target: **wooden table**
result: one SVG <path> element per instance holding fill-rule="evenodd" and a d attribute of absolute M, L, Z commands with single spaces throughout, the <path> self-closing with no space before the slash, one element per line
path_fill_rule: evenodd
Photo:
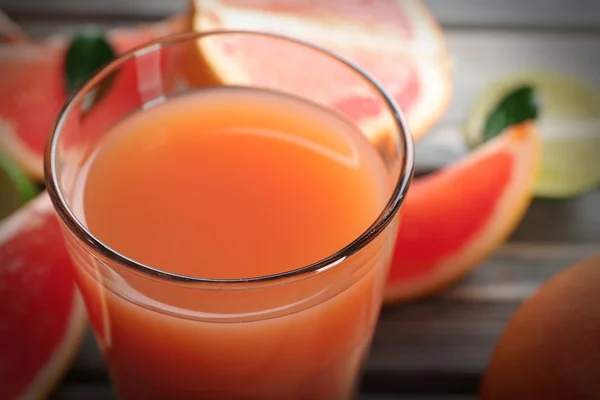
<path fill-rule="evenodd" d="M 466 280 L 439 296 L 409 304 L 389 307 L 383 310 L 364 377 L 361 398 L 382 400 L 395 398 L 436 399 L 475 399 L 478 384 L 494 345 L 511 315 L 522 302 L 553 274 L 575 261 L 600 251 L 600 189 L 579 198 L 565 201 L 535 200 L 525 218 L 511 239 Z M 427 0 L 432 11 L 443 25 L 453 59 L 455 92 L 453 101 L 446 115 L 429 136 L 419 143 L 417 150 L 418 169 L 422 172 L 432 171 L 464 155 L 466 150 L 459 136 L 459 128 L 474 97 L 482 87 L 500 75 L 525 68 L 544 67 L 580 75 L 600 88 L 600 3 L 594 0 L 531 0 L 527 2 L 483 0 Z M 158 19 L 181 9 L 186 0 L 104 0 L 100 1 L 44 0 L 0 0 L 0 6 L 21 23 L 33 35 L 77 29 L 84 23 L 97 23 L 108 26 Z M 76 399 L 114 399 L 109 388 L 103 362 L 89 334 L 77 361 L 53 397 L 57 400 Z"/>

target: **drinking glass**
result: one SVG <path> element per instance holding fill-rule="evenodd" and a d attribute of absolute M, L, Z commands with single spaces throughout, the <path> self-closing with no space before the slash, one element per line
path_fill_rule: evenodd
<path fill-rule="evenodd" d="M 75 268 L 77 284 L 82 294 L 97 343 L 107 362 L 111 379 L 121 399 L 347 399 L 355 396 L 364 360 L 368 352 L 382 303 L 382 294 L 393 251 L 401 205 L 411 182 L 414 162 L 412 140 L 402 113 L 392 97 L 368 73 L 349 60 L 310 43 L 279 35 L 248 31 L 211 31 L 173 35 L 134 49 L 105 66 L 76 91 L 60 113 L 45 152 L 45 172 L 48 191 L 59 216 L 64 237 Z M 111 248 L 93 235 L 86 225 L 77 177 L 82 173 L 95 144 L 112 125 L 133 112 L 143 110 L 179 94 L 215 85 L 243 86 L 284 92 L 317 104 L 353 122 L 376 151 L 385 166 L 387 201 L 370 227 L 343 248 L 313 264 L 278 274 L 247 279 L 208 279 L 174 274 L 145 265 Z M 219 78 L 199 49 L 231 50 L 241 40 L 247 53 L 226 58 L 216 67 L 233 71 L 251 68 L 253 73 L 233 73 Z M 363 105 L 379 112 L 365 118 Z"/>

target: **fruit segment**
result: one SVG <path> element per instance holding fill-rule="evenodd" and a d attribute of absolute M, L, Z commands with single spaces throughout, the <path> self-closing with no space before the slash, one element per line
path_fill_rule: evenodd
<path fill-rule="evenodd" d="M 523 217 L 531 199 L 540 157 L 540 142 L 534 126 L 531 121 L 509 128 L 469 156 L 430 175 L 414 180 L 401 211 L 401 220 L 392 267 L 389 276 L 385 296 L 386 302 L 414 299 L 445 288 L 459 279 L 478 265 L 507 238 Z"/>
<path fill-rule="evenodd" d="M 0 314 L 2 318 L 0 364 L 0 374 L 2 381 L 0 388 L 0 399 L 23 398 L 40 398 L 48 394 L 54 385 L 61 377 L 71 361 L 85 332 L 85 312 L 75 285 L 72 265 L 62 238 L 58 220 L 48 197 L 45 192 L 0 224 Z"/>
<path fill-rule="evenodd" d="M 451 95 L 451 80 L 445 43 L 440 28 L 422 2 L 413 0 L 342 1 L 320 2 L 309 1 L 291 2 L 266 0 L 246 2 L 235 0 L 219 0 L 203 1 L 197 0 L 192 3 L 193 12 L 190 18 L 190 28 L 196 31 L 206 31 L 218 29 L 245 29 L 276 33 L 302 39 L 326 48 L 351 60 L 373 75 L 396 100 L 406 115 L 414 138 L 419 139 L 436 123 L 448 106 Z M 188 59 L 191 80 L 195 83 L 235 82 L 244 81 L 257 85 L 276 81 L 280 74 L 292 74 L 288 63 L 277 69 L 275 60 L 285 60 L 284 47 L 275 41 L 262 41 L 258 46 L 250 43 L 251 39 L 241 36 L 236 40 L 231 40 L 224 44 L 207 46 L 202 40 Z M 386 112 L 377 98 L 365 94 L 355 78 L 349 82 L 338 74 L 319 68 L 319 57 L 314 53 L 307 52 L 298 67 L 302 73 L 296 72 L 297 86 L 288 89 L 307 93 L 306 80 L 300 79 L 313 70 L 324 76 L 334 77 L 319 86 L 327 88 L 327 98 L 318 99 L 334 108 L 340 105 L 353 107 L 351 118 L 366 129 L 382 130 L 388 128 L 391 121 L 385 119 Z M 260 60 L 271 59 L 275 61 L 267 67 L 256 62 Z"/>
<path fill-rule="evenodd" d="M 26 173 L 41 180 L 42 176 L 42 158 L 45 142 L 56 117 L 66 98 L 67 94 L 64 88 L 61 67 L 62 46 L 46 43 L 21 42 L 16 44 L 0 44 L 0 94 L 0 150 L 10 155 Z"/>

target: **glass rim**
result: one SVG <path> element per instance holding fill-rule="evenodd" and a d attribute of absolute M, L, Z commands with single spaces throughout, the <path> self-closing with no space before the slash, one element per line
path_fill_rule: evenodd
<path fill-rule="evenodd" d="M 210 30 L 202 32 L 193 32 L 179 33 L 162 37 L 133 48 L 117 57 L 94 73 L 71 94 L 57 115 L 44 151 L 44 175 L 47 191 L 57 213 L 71 233 L 84 242 L 100 255 L 142 274 L 174 283 L 211 283 L 225 284 L 256 283 L 283 280 L 287 278 L 302 278 L 314 272 L 318 273 L 333 268 L 362 249 L 376 238 L 390 223 L 404 201 L 414 174 L 414 144 L 405 116 L 395 100 L 373 76 L 351 60 L 319 45 L 285 35 L 260 31 L 239 29 L 241 30 Z M 390 197 L 383 210 L 366 230 L 341 249 L 311 264 L 280 273 L 247 278 L 225 279 L 204 278 L 184 275 L 168 272 L 137 261 L 124 255 L 105 244 L 93 234 L 89 230 L 75 215 L 68 203 L 58 181 L 56 157 L 59 142 L 65 121 L 74 106 L 83 100 L 83 96 L 91 90 L 104 78 L 128 61 L 146 53 L 158 50 L 162 47 L 191 40 L 197 40 L 211 36 L 233 34 L 262 36 L 293 43 L 318 52 L 342 64 L 353 71 L 378 93 L 391 115 L 400 139 L 400 150 L 403 156 L 398 179 Z"/>

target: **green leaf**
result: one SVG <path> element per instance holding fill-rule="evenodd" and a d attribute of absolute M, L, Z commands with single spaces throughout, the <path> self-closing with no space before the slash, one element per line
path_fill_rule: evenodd
<path fill-rule="evenodd" d="M 35 197 L 40 191 L 33 181 L 11 160 L 0 153 L 0 220 L 9 215 L 23 205 Z"/>
<path fill-rule="evenodd" d="M 483 136 L 484 142 L 493 138 L 509 127 L 523 122 L 529 120 L 535 120 L 538 115 L 538 106 L 536 102 L 536 95 L 533 87 L 524 85 L 517 88 L 503 98 L 493 110 L 489 113 L 484 129 Z"/>
<path fill-rule="evenodd" d="M 115 52 L 103 34 L 99 32 L 91 30 L 87 30 L 80 33 L 73 38 L 66 54 L 65 65 L 66 85 L 69 93 L 75 90 L 102 67 L 115 58 Z"/>

